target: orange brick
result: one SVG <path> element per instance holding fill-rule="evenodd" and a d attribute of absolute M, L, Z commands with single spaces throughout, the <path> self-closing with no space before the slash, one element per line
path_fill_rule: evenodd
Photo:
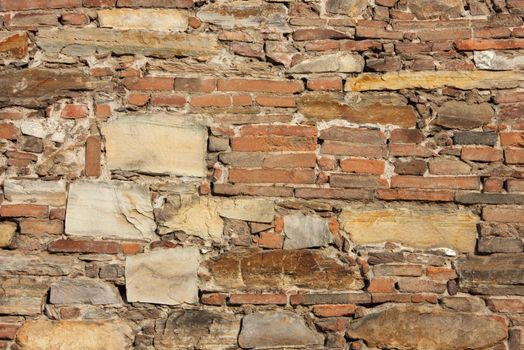
<path fill-rule="evenodd" d="M 43 218 L 48 217 L 49 211 L 49 207 L 46 205 L 24 204 L 11 204 L 7 205 L 2 205 L 0 208 L 0 216 L 5 217 L 28 217 Z"/>
<path fill-rule="evenodd" d="M 129 90 L 136 90 L 159 91 L 169 91 L 173 90 L 174 84 L 174 78 L 164 77 L 147 77 L 137 78 L 134 77 L 125 79 L 124 86 Z"/>
<path fill-rule="evenodd" d="M 433 279 L 442 280 L 447 280 L 454 279 L 458 276 L 457 275 L 454 269 L 445 267 L 428 266 L 426 269 L 426 274 L 429 278 Z"/>
<path fill-rule="evenodd" d="M 110 117 L 112 112 L 111 105 L 107 104 L 96 104 L 95 107 L 95 115 L 97 118 L 106 119 Z"/>
<path fill-rule="evenodd" d="M 502 159 L 502 151 L 494 148 L 488 147 L 464 147 L 461 152 L 461 158 L 465 160 L 473 161 L 488 162 L 498 161 Z"/>
<path fill-rule="evenodd" d="M 295 107 L 295 100 L 293 96 L 278 96 L 260 95 L 262 96 L 257 96 L 255 100 L 258 105 L 268 107 Z"/>
<path fill-rule="evenodd" d="M 380 277 L 376 278 L 373 278 L 370 282 L 369 286 L 368 287 L 368 292 L 375 293 L 390 293 L 394 291 L 394 282 L 391 278 L 387 278 Z"/>
<path fill-rule="evenodd" d="M 271 304 L 278 305 L 287 305 L 287 296 L 284 294 L 232 294 L 229 299 L 229 304 L 234 305 L 250 304 L 257 305 L 267 305 Z"/>
<path fill-rule="evenodd" d="M 20 232 L 23 234 L 52 234 L 59 235 L 63 234 L 64 230 L 64 222 L 61 220 L 56 220 L 34 219 L 24 219 L 20 221 Z"/>
<path fill-rule="evenodd" d="M 300 137 L 292 136 L 288 137 L 284 136 L 244 136 L 240 137 L 231 138 L 231 146 L 233 151 L 252 152 L 265 152 L 288 151 L 315 151 L 317 146 L 316 138 L 310 137 Z"/>
<path fill-rule="evenodd" d="M 133 93 L 128 95 L 128 103 L 132 105 L 140 107 L 145 106 L 148 102 L 150 97 L 148 94 L 134 93 Z"/>
<path fill-rule="evenodd" d="M 86 117 L 88 114 L 88 110 L 86 106 L 85 105 L 77 104 L 69 104 L 64 106 L 61 113 L 61 117 L 67 119 L 77 119 Z"/>
<path fill-rule="evenodd" d="M 302 81 L 286 81 L 264 80 L 233 79 L 220 79 L 218 82 L 218 91 L 229 91 L 252 92 L 281 93 L 295 93 L 302 92 L 304 88 Z"/>
<path fill-rule="evenodd" d="M 268 232 L 261 232 L 260 235 L 258 242 L 258 245 L 263 248 L 277 249 L 281 249 L 283 244 L 283 240 L 282 235 L 278 233 Z"/>
<path fill-rule="evenodd" d="M 18 128 L 12 124 L 8 123 L 1 123 L 0 126 L 0 139 L 16 140 L 18 133 Z"/>
<path fill-rule="evenodd" d="M 524 164 L 524 149 L 513 148 L 509 148 L 504 151 L 505 159 L 506 163 L 509 164 Z"/>
<path fill-rule="evenodd" d="M 483 192 L 494 193 L 498 193 L 502 192 L 503 188 L 504 181 L 502 179 L 492 178 L 486 178 L 483 183 Z"/>
<path fill-rule="evenodd" d="M 174 87 L 176 91 L 182 91 L 197 92 L 208 93 L 213 92 L 216 88 L 216 83 L 217 85 L 216 79 L 187 78 L 179 78 L 175 78 Z"/>
<path fill-rule="evenodd" d="M 233 95 L 233 105 L 238 106 L 249 106 L 253 103 L 251 95 L 243 94 L 241 95 Z"/>
<path fill-rule="evenodd" d="M 318 317 L 337 317 L 353 315 L 356 309 L 356 304 L 335 304 L 333 305 L 315 305 L 313 308 L 313 313 Z"/>
<path fill-rule="evenodd" d="M 353 159 L 344 159 L 340 161 L 341 170 L 345 172 L 350 172 L 366 174 L 375 174 L 380 175 L 384 173 L 385 165 L 385 161 L 381 160 Z"/>
<path fill-rule="evenodd" d="M 501 134 L 500 132 L 500 137 L 501 145 L 504 146 L 515 146 L 524 147 L 524 132 L 502 132 Z"/>
<path fill-rule="evenodd" d="M 467 189 L 476 190 L 480 189 L 480 178 L 473 176 L 468 176 L 460 177 L 456 176 L 452 177 L 433 177 L 411 176 L 404 176 L 394 175 L 391 180 L 391 188 L 409 188 L 432 189 Z"/>
<path fill-rule="evenodd" d="M 232 101 L 230 95 L 217 95 L 210 94 L 206 95 L 192 96 L 191 98 L 190 105 L 196 107 L 226 107 L 231 106 Z"/>
<path fill-rule="evenodd" d="M 278 169 L 246 169 L 232 168 L 229 172 L 229 180 L 234 183 L 281 183 L 304 184 L 313 184 L 316 180 L 316 176 L 313 169 L 294 169 L 290 170 Z"/>
<path fill-rule="evenodd" d="M 153 94 L 151 98 L 151 104 L 155 106 L 164 106 L 177 107 L 184 106 L 186 102 L 186 98 L 184 96 L 176 94 L 168 94 L 170 95 L 162 94 Z"/>
<path fill-rule="evenodd" d="M 126 242 L 124 243 L 122 243 L 121 246 L 122 252 L 126 255 L 134 255 L 139 253 L 143 251 L 143 249 L 142 245 L 138 243 Z"/>
<path fill-rule="evenodd" d="M 85 172 L 86 176 L 92 177 L 96 177 L 100 176 L 101 172 L 101 141 L 100 137 L 96 136 L 91 136 L 87 138 L 86 143 L 85 166 Z"/>
<path fill-rule="evenodd" d="M 524 39 L 507 39 L 503 40 L 489 39 L 468 39 L 466 40 L 456 40 L 455 42 L 457 49 L 464 51 L 490 50 L 502 50 L 519 49 L 524 48 Z"/>
<path fill-rule="evenodd" d="M 293 136 L 312 137 L 317 136 L 317 131 L 316 127 L 297 125 L 249 125 L 241 128 L 240 133 L 243 136 L 249 135 L 260 136 L 272 135 L 285 136 Z"/>
<path fill-rule="evenodd" d="M 307 81 L 307 85 L 308 89 L 313 90 L 320 90 L 337 91 L 341 91 L 342 89 L 342 79 L 338 77 L 333 77 L 331 78 L 314 78 L 310 79 Z"/>
<path fill-rule="evenodd" d="M 227 295 L 220 293 L 211 293 L 207 294 L 203 294 L 201 298 L 201 303 L 205 305 L 209 305 L 218 306 L 224 305 L 225 302 L 227 298 Z"/>

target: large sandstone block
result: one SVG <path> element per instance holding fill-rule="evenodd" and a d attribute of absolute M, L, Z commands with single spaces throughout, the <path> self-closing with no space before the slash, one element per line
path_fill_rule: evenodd
<path fill-rule="evenodd" d="M 261 199 L 237 198 L 239 199 L 224 200 L 219 211 L 220 216 L 232 219 L 257 222 L 270 223 L 273 221 L 275 213 L 274 208 L 274 201 L 269 199 Z"/>
<path fill-rule="evenodd" d="M 45 298 L 50 284 L 40 278 L 18 277 L 2 277 L 0 280 L 0 314 L 25 315 L 39 315 L 42 311 L 42 306 L 45 302 Z"/>
<path fill-rule="evenodd" d="M 66 235 L 95 237 L 96 236 L 145 240 L 153 238 L 156 227 L 154 219 L 150 193 L 147 186 L 130 182 L 112 181 L 108 182 L 80 181 L 70 185 L 65 224 L 65 231 Z"/>
<path fill-rule="evenodd" d="M 188 17 L 187 13 L 179 10 L 165 9 L 109 9 L 98 11 L 98 19 L 101 27 L 120 29 L 144 29 L 164 32 L 175 31 L 184 31 L 188 25 Z"/>
<path fill-rule="evenodd" d="M 284 216 L 284 235 L 285 233 L 284 249 L 296 249 L 317 247 L 321 247 L 329 244 L 334 240 L 329 229 L 326 219 L 310 216 L 306 216 L 299 213 L 297 214 Z"/>
<path fill-rule="evenodd" d="M 118 55 L 129 54 L 135 54 L 163 58 L 186 57 L 195 57 L 201 59 L 206 59 L 218 53 L 219 47 L 216 36 L 204 34 L 167 33 L 139 30 L 114 30 L 106 28 L 81 28 L 83 29 L 39 30 L 37 37 L 37 45 L 46 52 L 53 53 L 61 53 L 76 56 L 85 56 L 94 54 L 98 52 L 111 52 Z"/>
<path fill-rule="evenodd" d="M 130 348 L 134 337 L 131 328 L 126 324 L 120 321 L 59 321 L 37 320 L 31 320 L 25 322 L 18 331 L 16 340 L 23 350 L 115 350 L 121 350 Z"/>
<path fill-rule="evenodd" d="M 408 7 L 411 11 L 415 15 L 417 19 L 429 19 L 438 18 L 444 16 L 451 18 L 460 17 L 464 9 L 463 0 L 408 0 Z"/>
<path fill-rule="evenodd" d="M 6 179 L 4 182 L 4 194 L 6 199 L 11 202 L 20 203 L 31 203 L 46 204 L 52 206 L 64 206 L 66 203 L 66 194 L 67 196 L 66 184 L 64 180 L 56 181 L 26 180 Z"/>
<path fill-rule="evenodd" d="M 188 248 L 162 249 L 127 257 L 125 271 L 127 300 L 130 302 L 141 302 L 171 305 L 186 303 L 198 303 L 197 271 L 199 264 L 199 250 L 193 246 Z"/>
<path fill-rule="evenodd" d="M 55 304 L 92 304 L 96 305 L 115 304 L 121 304 L 122 300 L 116 287 L 105 282 L 99 280 L 88 278 L 77 278 L 75 279 L 67 279 L 53 283 L 50 290 L 50 303 Z"/>
<path fill-rule="evenodd" d="M 480 127 L 490 122 L 495 113 L 489 103 L 473 104 L 467 104 L 466 102 L 458 101 L 446 101 L 437 111 L 438 116 L 435 122 L 435 124 L 446 127 L 451 129 L 468 130 Z"/>
<path fill-rule="evenodd" d="M 347 208 L 342 213 L 339 218 L 343 229 L 349 234 L 352 241 L 358 244 L 372 244 L 388 242 L 395 242 L 418 248 L 430 248 L 445 247 L 454 249 L 460 252 L 472 253 L 475 248 L 478 218 L 470 212 L 457 212 L 441 210 L 422 210 L 406 208 L 393 209 L 364 210 Z"/>
<path fill-rule="evenodd" d="M 479 315 L 467 313 L 446 311 L 436 306 L 421 306 L 401 305 L 391 307 L 387 305 L 353 322 L 346 333 L 352 338 L 365 340 L 368 346 L 382 348 L 438 350 L 452 350 L 483 349 L 503 341 L 507 335 L 507 327 L 503 317 L 488 315 Z"/>
<path fill-rule="evenodd" d="M 119 118 L 111 121 L 102 126 L 102 131 L 106 141 L 105 144 L 108 167 L 112 170 L 126 170 L 157 174 L 171 174 L 183 176 L 194 176 L 203 177 L 206 173 L 205 159 L 207 147 L 207 132 L 202 126 L 188 126 L 167 115 L 155 115 L 153 116 L 138 116 Z"/>

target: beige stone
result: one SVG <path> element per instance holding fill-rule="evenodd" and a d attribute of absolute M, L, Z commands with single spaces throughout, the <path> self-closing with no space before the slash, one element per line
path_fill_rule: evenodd
<path fill-rule="evenodd" d="M 186 12 L 170 9 L 109 9 L 98 11 L 98 19 L 101 27 L 120 29 L 144 29 L 164 32 L 175 31 L 184 31 L 188 25 L 188 16 Z"/>
<path fill-rule="evenodd" d="M 275 212 L 274 211 L 274 203 L 272 200 L 264 199 L 246 199 L 242 198 L 238 199 L 225 200 L 219 211 L 220 216 L 232 219 L 235 219 L 247 221 L 262 222 L 269 223 L 273 221 Z"/>
<path fill-rule="evenodd" d="M 418 248 L 435 248 L 442 247 L 451 248 L 461 252 L 474 253 L 476 238 L 476 225 L 480 220 L 470 212 L 457 212 L 434 209 L 428 210 L 404 208 L 396 209 L 363 210 L 346 208 L 340 216 L 341 226 L 349 234 L 352 241 L 358 244 L 371 244 L 389 242 L 395 242 Z"/>
<path fill-rule="evenodd" d="M 127 170 L 158 174 L 171 174 L 185 176 L 195 176 L 202 177 L 206 175 L 206 168 L 205 159 L 207 146 L 206 142 L 207 136 L 204 128 L 196 126 L 185 126 L 166 115 L 156 115 L 152 116 L 128 116 L 110 121 L 101 128 L 106 141 L 105 145 L 108 167 L 112 170 Z"/>
<path fill-rule="evenodd" d="M 0 224 L 0 248 L 7 247 L 10 245 L 16 233 L 17 227 L 16 223 L 12 222 L 3 222 L 1 223 Z"/>
<path fill-rule="evenodd" d="M 347 73 L 354 72 L 363 72 L 365 61 L 360 55 L 346 54 L 327 54 L 306 59 L 293 66 L 289 71 L 291 73 L 311 73 L 334 72 L 343 72 Z"/>
<path fill-rule="evenodd" d="M 136 239 L 147 240 L 153 238 L 156 227 L 154 219 L 150 193 L 147 186 L 130 182 L 113 181 L 109 182 L 81 181 L 70 184 L 70 188 L 66 214 L 65 231 L 67 235 L 112 238 Z"/>
<path fill-rule="evenodd" d="M 126 290 L 128 302 L 142 302 L 172 305 L 186 303 L 198 303 L 197 272 L 200 254 L 198 248 L 194 247 L 186 248 L 164 249 L 155 250 L 147 253 L 127 257 L 125 273 L 126 275 Z"/>
<path fill-rule="evenodd" d="M 502 88 L 511 88 L 521 86 L 524 82 L 524 72 L 502 72 L 480 71 L 435 71 L 411 72 L 403 71 L 401 72 L 390 72 L 383 74 L 362 74 L 354 78 L 349 78 L 346 83 L 345 88 L 346 91 L 390 90 L 411 89 L 421 88 L 422 89 L 435 89 L 447 86 L 465 90 L 477 88 L 481 89 Z"/>
<path fill-rule="evenodd" d="M 354 17 L 361 15 L 366 8 L 369 4 L 369 0 L 326 0 L 326 11 L 331 13 L 335 13 L 342 14 Z"/>
<path fill-rule="evenodd" d="M 24 323 L 19 330 L 16 339 L 22 350 L 121 350 L 130 348 L 132 344 L 133 334 L 131 328 L 126 324 L 120 321 L 59 321 L 37 320 L 31 320 Z"/>
<path fill-rule="evenodd" d="M 460 17 L 464 9 L 463 0 L 408 0 L 408 7 L 415 15 L 417 19 L 427 19 L 438 18 L 441 16 L 446 16 L 452 18 L 456 17 Z"/>
<path fill-rule="evenodd" d="M 29 203 L 44 204 L 52 206 L 64 206 L 66 203 L 66 184 L 64 180 L 54 181 L 28 180 L 24 180 L 6 179 L 4 182 L 4 194 L 6 199 L 11 202 L 18 203 Z"/>
<path fill-rule="evenodd" d="M 28 277 L 2 277 L 0 280 L 0 314 L 25 315 L 36 315 L 42 313 L 42 306 L 49 287 L 48 283 L 40 279 Z"/>

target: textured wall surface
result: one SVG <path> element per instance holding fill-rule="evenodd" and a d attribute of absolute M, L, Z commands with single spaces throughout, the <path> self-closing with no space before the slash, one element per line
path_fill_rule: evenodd
<path fill-rule="evenodd" d="M 524 0 L 107 0 L 0 0 L 0 180 L 3 200 L 0 206 L 0 350 L 242 349 L 293 348 L 317 349 L 524 350 Z"/>

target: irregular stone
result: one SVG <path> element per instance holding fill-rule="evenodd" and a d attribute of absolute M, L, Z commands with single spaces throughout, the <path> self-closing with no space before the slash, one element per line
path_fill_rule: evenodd
<path fill-rule="evenodd" d="M 463 0 L 408 0 L 408 7 L 417 19 L 429 19 L 438 18 L 442 16 L 445 16 L 450 18 L 459 17 L 461 16 L 464 9 Z"/>
<path fill-rule="evenodd" d="M 285 234 L 284 249 L 297 249 L 315 247 L 321 247 L 334 242 L 326 220 L 325 219 L 311 216 L 307 216 L 300 214 L 288 215 L 284 216 L 284 232 Z"/>
<path fill-rule="evenodd" d="M 425 210 L 405 208 L 397 209 L 361 210 L 347 208 L 343 211 L 339 218 L 342 228 L 349 234 L 352 241 L 358 244 L 371 244 L 388 242 L 395 242 L 418 248 L 432 248 L 445 247 L 468 253 L 474 252 L 476 240 L 476 225 L 480 220 L 470 212 L 455 212 L 436 209 Z"/>
<path fill-rule="evenodd" d="M 306 346 L 323 345 L 324 341 L 323 336 L 307 326 L 302 318 L 298 315 L 288 312 L 283 312 L 274 311 L 270 312 L 259 312 L 244 316 L 242 323 L 242 328 L 238 340 L 239 345 L 243 348 L 262 348 L 285 347 L 297 347 Z"/>
<path fill-rule="evenodd" d="M 356 17 L 362 14 L 363 12 L 369 4 L 369 0 L 328 0 L 326 3 L 326 11 L 332 13 L 342 14 L 347 15 L 351 17 Z"/>
<path fill-rule="evenodd" d="M 188 25 L 188 17 L 187 13 L 178 10 L 166 9 L 142 9 L 138 10 L 132 9 L 109 9 L 97 11 L 100 27 L 120 29 L 144 29 L 164 32 L 175 31 L 184 31 Z"/>
<path fill-rule="evenodd" d="M 344 102 L 340 96 L 334 94 L 322 92 L 306 93 L 296 99 L 299 112 L 309 119 L 318 120 L 343 119 L 350 122 L 362 124 L 390 124 L 407 128 L 416 126 L 417 116 L 411 106 L 403 105 L 386 105 L 377 103 L 372 105 L 367 104 L 360 107 L 355 107 Z"/>
<path fill-rule="evenodd" d="M 204 127 L 198 126 L 188 126 L 183 124 L 178 119 L 168 115 L 159 114 L 152 116 L 138 116 L 119 118 L 106 123 L 102 128 L 102 132 L 105 138 L 105 143 L 107 162 L 110 170 L 126 170 L 157 174 L 171 174 L 183 176 L 205 176 L 207 172 L 205 158 L 207 147 L 207 133 Z"/>
<path fill-rule="evenodd" d="M 479 298 L 469 297 L 444 297 L 440 299 L 441 301 L 441 305 L 446 308 L 457 311 L 468 312 L 479 312 L 485 308 L 485 304 L 483 300 Z"/>
<path fill-rule="evenodd" d="M 53 349 L 68 350 L 96 350 L 100 349 L 109 350 L 120 350 L 130 348 L 132 344 L 134 337 L 132 330 L 128 325 L 121 321 L 59 321 L 37 320 L 31 320 L 25 322 L 19 330 L 16 339 L 22 350 L 49 350 Z"/>
<path fill-rule="evenodd" d="M 498 138 L 498 134 L 494 132 L 479 132 L 466 131 L 462 132 L 455 132 L 453 135 L 453 140 L 455 144 L 476 144 L 494 146 L 497 142 Z"/>
<path fill-rule="evenodd" d="M 250 249 L 228 252 L 206 263 L 217 286 L 229 289 L 233 288 L 246 289 L 286 289 L 294 287 L 312 289 L 346 290 L 351 289 L 361 289 L 365 286 L 357 269 L 342 263 L 337 259 L 324 256 L 321 252 L 306 250 L 285 250 L 263 251 Z"/>
<path fill-rule="evenodd" d="M 0 275 L 4 274 L 23 275 L 52 276 L 59 276 L 68 275 L 72 273 L 78 273 L 82 270 L 74 257 L 68 256 L 59 256 L 41 255 L 43 256 L 30 255 L 26 253 L 20 254 L 16 252 L 0 251 Z"/>
<path fill-rule="evenodd" d="M 362 74 L 354 78 L 347 79 L 345 87 L 346 91 L 390 90 L 413 89 L 438 89 L 446 86 L 464 90 L 479 89 L 502 89 L 519 87 L 524 80 L 524 72 L 461 71 L 427 71 L 413 72 L 401 71 L 399 72 L 390 72 L 382 74 Z"/>
<path fill-rule="evenodd" d="M 13 222 L 1 222 L 0 225 L 0 248 L 2 248 L 10 246 L 16 234 L 17 226 L 17 224 Z"/>
<path fill-rule="evenodd" d="M 55 304 L 92 304 L 96 305 L 115 304 L 121 304 L 122 300 L 116 287 L 105 282 L 99 280 L 88 278 L 77 278 L 75 279 L 67 279 L 52 284 L 50 292 L 50 303 Z"/>
<path fill-rule="evenodd" d="M 7 201 L 19 203 L 31 203 L 46 204 L 52 206 L 64 206 L 66 203 L 66 184 L 64 180 L 56 181 L 26 180 L 6 179 L 4 182 L 4 194 Z"/>
<path fill-rule="evenodd" d="M 368 346 L 373 347 L 403 349 L 450 350 L 482 349 L 496 344 L 507 337 L 507 327 L 503 318 L 499 316 L 483 315 L 447 311 L 435 306 L 420 306 L 402 305 L 390 307 L 386 305 L 378 310 L 352 322 L 347 332 L 351 338 L 365 340 Z"/>
<path fill-rule="evenodd" d="M 127 299 L 130 302 L 142 302 L 171 305 L 186 303 L 198 303 L 197 271 L 199 264 L 199 252 L 197 248 L 193 247 L 186 248 L 166 249 L 155 250 L 150 252 L 127 257 L 125 271 Z"/>
<path fill-rule="evenodd" d="M 479 127 L 489 123 L 494 115 L 494 111 L 489 103 L 475 104 L 467 104 L 466 102 L 458 101 L 446 101 L 437 111 L 438 116 L 435 122 L 438 125 L 453 129 L 467 130 Z"/>
<path fill-rule="evenodd" d="M 224 200 L 222 206 L 218 212 L 220 216 L 228 218 L 247 221 L 269 223 L 273 222 L 275 213 L 273 200 L 267 199 L 233 199 L 229 200 Z"/>
<path fill-rule="evenodd" d="M 197 14 L 197 17 L 204 22 L 211 23 L 227 29 L 248 27 L 257 28 L 257 30 L 283 30 L 288 31 L 287 24 L 287 9 L 285 5 L 276 3 L 269 3 L 258 0 L 249 0 L 245 1 L 217 2 L 208 4 L 200 9 Z"/>
<path fill-rule="evenodd" d="M 194 348 L 205 350 L 224 349 L 228 349 L 236 347 L 238 334 L 240 329 L 240 319 L 236 315 L 224 312 L 214 312 L 206 310 L 179 310 L 171 313 L 165 322 L 165 326 L 158 333 L 158 328 L 154 340 L 155 348 L 161 350 L 182 350 Z"/>
<path fill-rule="evenodd" d="M 18 31 L 12 31 L 8 32 L 0 32 L 0 57 L 5 56 L 8 58 L 13 58 L 22 59 L 27 55 L 28 51 L 28 38 L 26 32 Z"/>
<path fill-rule="evenodd" d="M 218 199 L 198 196 L 192 196 L 187 202 L 183 201 L 181 207 L 176 207 L 168 203 L 163 208 L 160 215 L 160 234 L 176 231 L 182 231 L 189 235 L 193 235 L 203 238 L 210 238 L 217 241 L 222 238 L 224 224 L 218 213 L 219 208 L 222 202 Z"/>
<path fill-rule="evenodd" d="M 42 306 L 49 287 L 48 283 L 40 279 L 24 277 L 0 277 L 0 314 L 25 315 L 39 315 L 42 311 Z"/>
<path fill-rule="evenodd" d="M 460 285 L 462 290 L 466 290 L 484 285 L 503 287 L 502 285 L 511 285 L 524 284 L 524 254 L 499 254 L 484 256 L 472 256 L 460 258 L 457 263 L 456 269 L 459 276 Z"/>
<path fill-rule="evenodd" d="M 362 72 L 364 67 L 365 61 L 360 55 L 350 54 L 328 54 L 311 58 L 302 61 L 292 67 L 289 71 L 291 73 L 310 73 L 333 72 L 344 72 L 348 73 L 353 72 Z"/>
<path fill-rule="evenodd" d="M 130 54 L 141 55 L 161 58 L 192 57 L 200 59 L 206 59 L 217 54 L 219 50 L 219 46 L 216 36 L 205 34 L 167 33 L 137 30 L 116 30 L 105 28 L 91 28 L 73 29 L 69 28 L 60 30 L 53 29 L 49 30 L 39 30 L 37 37 L 37 45 L 47 53 L 62 53 L 67 55 L 80 56 L 92 55 L 98 52 L 112 52 L 117 55 Z"/>
<path fill-rule="evenodd" d="M 474 58 L 475 64 L 478 69 L 495 70 L 519 70 L 524 69 L 524 51 L 510 51 L 506 52 L 489 50 L 490 51 L 474 51 Z"/>
<path fill-rule="evenodd" d="M 149 239 L 153 238 L 156 227 L 151 204 L 151 196 L 147 186 L 129 182 L 112 181 L 108 182 L 80 181 L 70 185 L 65 224 L 65 234 L 75 236 L 101 236 L 107 238 Z"/>

